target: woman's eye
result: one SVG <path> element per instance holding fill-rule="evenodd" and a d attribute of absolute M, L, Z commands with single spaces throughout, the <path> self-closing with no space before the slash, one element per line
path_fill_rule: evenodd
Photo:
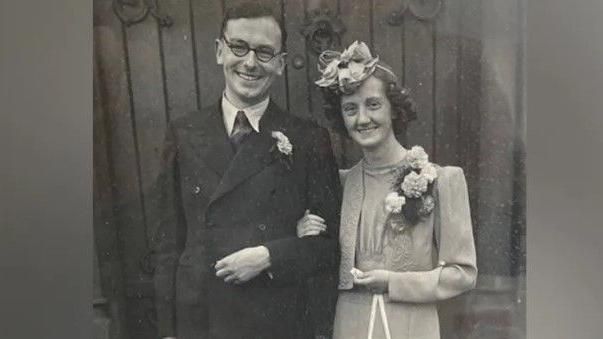
<path fill-rule="evenodd" d="M 353 115 L 356 111 L 357 110 L 355 105 L 344 105 L 342 108 L 343 113 L 347 115 Z"/>
<path fill-rule="evenodd" d="M 381 107 L 381 103 L 377 101 L 372 101 L 368 103 L 368 107 L 371 109 L 379 109 Z"/>

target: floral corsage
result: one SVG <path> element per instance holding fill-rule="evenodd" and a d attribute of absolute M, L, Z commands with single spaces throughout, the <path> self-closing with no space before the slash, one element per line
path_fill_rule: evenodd
<path fill-rule="evenodd" d="M 395 177 L 392 190 L 385 198 L 385 209 L 390 217 L 390 224 L 393 230 L 400 232 L 404 230 L 406 224 L 414 225 L 418 222 L 420 218 L 425 217 L 432 213 L 435 206 L 435 200 L 432 193 L 434 182 L 437 177 L 437 172 L 435 166 L 428 161 L 428 156 L 421 146 L 413 146 L 407 153 L 406 157 L 408 165 L 403 166 Z"/>
<path fill-rule="evenodd" d="M 278 131 L 272 131 L 271 135 L 276 141 L 270 150 L 273 155 L 277 156 L 283 165 L 289 170 L 291 170 L 293 159 L 292 157 L 293 153 L 293 146 L 290 141 L 288 137 L 282 132 Z"/>

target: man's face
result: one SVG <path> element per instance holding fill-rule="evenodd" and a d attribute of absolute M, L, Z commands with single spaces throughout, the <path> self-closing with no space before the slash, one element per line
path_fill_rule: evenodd
<path fill-rule="evenodd" d="M 282 74 L 284 67 L 284 60 L 280 54 L 265 63 L 256 58 L 256 52 L 252 51 L 243 56 L 236 56 L 222 37 L 216 43 L 216 55 L 217 63 L 223 66 L 226 88 L 226 95 L 233 104 L 246 105 L 252 105 L 264 100 L 267 96 L 270 88 L 276 77 Z M 229 20 L 224 31 L 224 36 L 229 44 L 237 46 L 247 44 L 250 48 L 264 50 L 271 49 L 277 53 L 281 52 L 281 34 L 279 26 L 275 19 L 271 17 L 261 17 L 259 18 L 242 18 Z"/>

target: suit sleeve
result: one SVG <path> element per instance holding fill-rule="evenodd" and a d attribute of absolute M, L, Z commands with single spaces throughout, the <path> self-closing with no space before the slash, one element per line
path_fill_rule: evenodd
<path fill-rule="evenodd" d="M 151 216 L 148 220 L 154 223 L 155 231 L 153 244 L 157 260 L 154 275 L 155 300 L 159 333 L 160 337 L 175 336 L 175 274 L 178 260 L 183 248 L 185 233 L 185 228 L 179 191 L 178 178 L 176 141 L 172 126 L 167 127 L 163 147 L 160 172 L 147 200 L 148 204 L 147 209 Z"/>
<path fill-rule="evenodd" d="M 477 275 L 476 258 L 466 182 L 461 168 L 455 167 L 446 167 L 440 171 L 437 181 L 437 204 L 434 212 L 435 228 L 440 234 L 438 248 L 438 266 L 430 271 L 418 272 L 392 272 L 389 281 L 389 298 L 394 301 L 420 303 L 433 302 L 450 298 L 460 294 L 475 287 Z"/>
<path fill-rule="evenodd" d="M 340 218 L 341 191 L 337 166 L 334 158 L 328 133 L 323 129 L 316 129 L 308 137 L 311 141 L 311 145 L 306 154 L 307 168 L 305 182 L 307 207 L 311 213 L 321 216 L 325 219 L 327 226 L 327 233 L 321 236 L 298 238 L 294 236 L 268 242 L 264 245 L 269 249 L 271 261 L 271 270 L 275 281 L 281 280 L 286 281 L 295 281 L 319 274 L 336 271 L 339 256 L 338 243 L 338 234 Z"/>
<path fill-rule="evenodd" d="M 311 212 L 324 218 L 328 229 L 325 235 L 311 237 L 282 239 L 266 244 L 270 252 L 272 265 L 270 269 L 273 274 L 275 280 L 292 281 L 305 280 L 307 293 L 306 298 L 306 324 L 311 327 L 312 336 L 321 335 L 328 338 L 332 336 L 337 294 L 339 255 L 339 242 L 338 238 L 340 218 L 341 200 L 341 188 L 337 166 L 332 151 L 330 139 L 327 131 L 323 129 L 316 129 L 316 136 L 310 136 L 312 144 L 306 159 L 308 167 L 307 175 L 305 179 L 307 207 Z"/>

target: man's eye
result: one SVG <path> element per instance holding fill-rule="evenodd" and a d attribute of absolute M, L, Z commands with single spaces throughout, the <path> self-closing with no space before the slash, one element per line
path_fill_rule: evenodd
<path fill-rule="evenodd" d="M 270 48 L 258 48 L 257 51 L 257 53 L 262 55 L 266 57 L 272 57 L 276 54 L 274 50 Z"/>
<path fill-rule="evenodd" d="M 247 51 L 248 49 L 248 47 L 244 45 L 233 45 L 232 44 L 231 49 L 236 52 L 240 52 L 242 53 Z"/>

